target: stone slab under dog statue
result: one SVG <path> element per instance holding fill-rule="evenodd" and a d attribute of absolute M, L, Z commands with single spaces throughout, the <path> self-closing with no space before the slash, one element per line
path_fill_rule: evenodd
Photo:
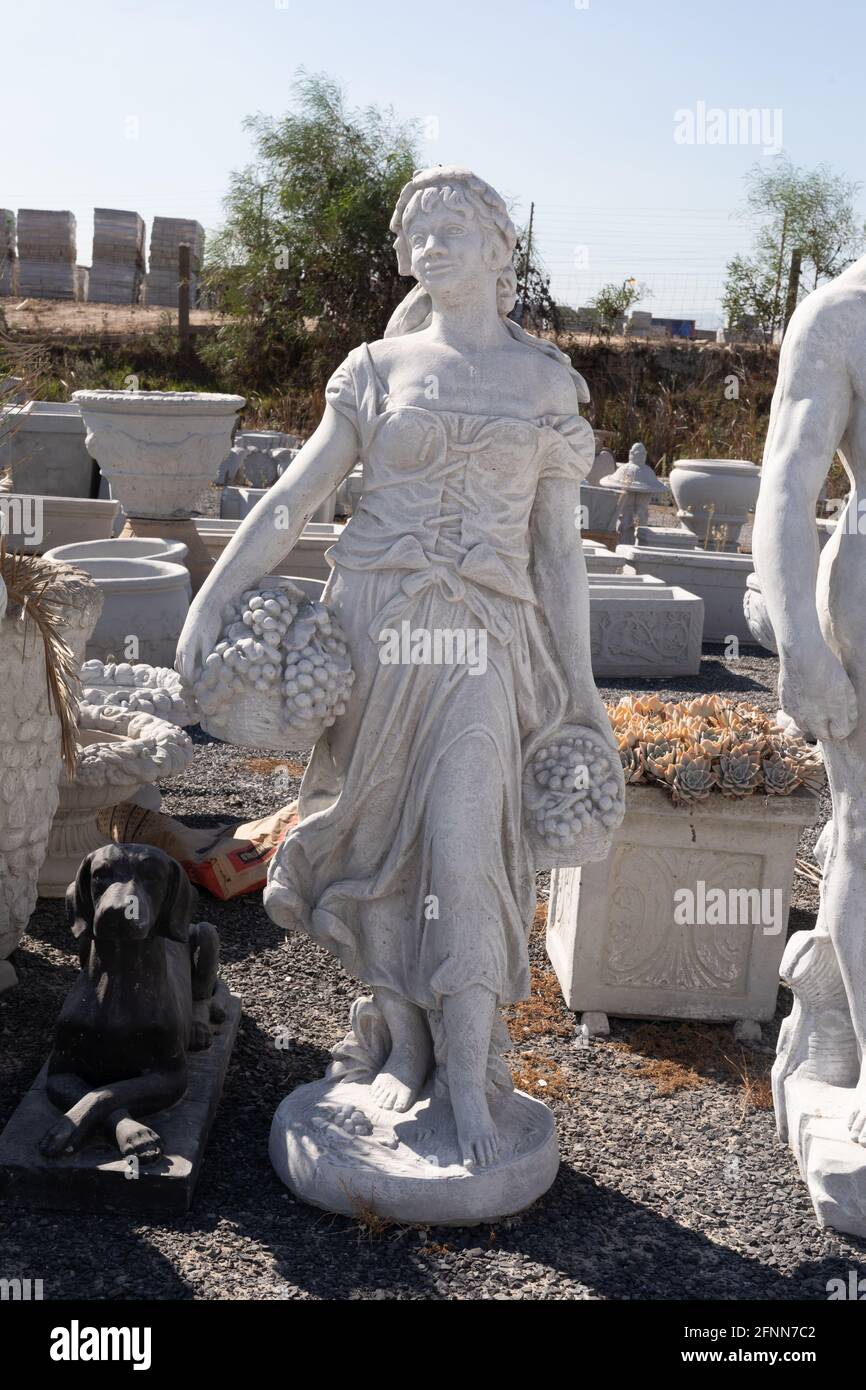
<path fill-rule="evenodd" d="M 530 995 L 528 937 L 534 915 L 536 869 L 603 858 L 625 807 L 621 760 L 591 672 L 588 587 L 578 518 L 580 484 L 594 462 L 594 435 L 579 406 L 590 398 L 585 383 L 554 345 L 530 335 L 508 316 L 516 298 L 515 231 L 500 194 L 466 168 L 440 166 L 416 174 L 401 192 L 392 222 L 400 271 L 418 282 L 393 315 L 383 340 L 354 348 L 328 384 L 323 422 L 238 531 L 193 603 L 178 649 L 179 670 L 191 684 L 209 680 L 216 695 L 250 679 L 251 700 L 319 726 L 306 746 L 286 732 L 284 749 L 315 745 L 300 793 L 300 817 L 271 862 L 264 902 L 272 919 L 323 944 L 366 989 L 325 1078 L 290 1093 L 273 1116 L 269 1153 L 279 1175 L 302 1199 L 339 1212 L 370 1210 L 397 1220 L 469 1224 L 519 1212 L 549 1188 L 558 1168 L 554 1115 L 542 1102 L 514 1089 L 505 1054 L 511 1047 L 499 1010 Z M 281 594 L 258 582 L 294 544 L 307 520 L 362 460 L 363 492 L 329 557 L 332 570 L 319 615 L 322 651 L 310 646 Z M 328 666 L 331 642 L 348 651 L 354 680 Z"/>
<path fill-rule="evenodd" d="M 815 850 L 824 871 L 816 931 L 796 933 L 788 943 L 780 971 L 794 993 L 794 1009 L 781 1030 L 772 1083 L 779 1132 L 794 1152 L 820 1224 L 861 1237 L 866 1236 L 866 772 L 866 532 L 861 516 L 866 482 L 866 261 L 864 257 L 833 281 L 810 294 L 795 311 L 784 340 L 765 453 L 753 537 L 755 567 L 780 657 L 780 705 L 801 731 L 820 740 L 834 810 Z M 850 496 L 831 538 L 820 553 L 815 518 L 817 498 L 838 450 L 851 485 Z"/>
<path fill-rule="evenodd" d="M 100 848 L 85 859 L 67 895 L 68 914 L 80 957 L 80 972 L 61 1007 L 49 1060 L 0 1137 L 0 1189 L 9 1197 L 49 1207 L 177 1213 L 188 1210 L 238 1027 L 241 1002 L 219 981 L 219 937 L 211 923 L 191 921 L 197 897 L 180 865 L 155 847 L 127 844 Z"/>

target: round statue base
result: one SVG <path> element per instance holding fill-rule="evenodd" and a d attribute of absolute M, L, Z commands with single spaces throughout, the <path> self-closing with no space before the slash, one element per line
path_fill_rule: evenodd
<path fill-rule="evenodd" d="M 543 1103 L 520 1091 L 499 1092 L 489 1104 L 499 1135 L 500 1151 L 497 1163 L 485 1168 L 469 1168 L 460 1162 L 455 1124 L 449 1101 L 425 1092 L 411 1109 L 402 1113 L 380 1109 L 372 1099 L 368 1083 L 327 1078 L 298 1088 L 280 1103 L 272 1123 L 268 1153 L 276 1172 L 293 1193 L 311 1205 L 348 1216 L 371 1215 L 400 1222 L 460 1226 L 495 1220 L 524 1210 L 552 1185 L 560 1162 L 553 1114 Z"/>

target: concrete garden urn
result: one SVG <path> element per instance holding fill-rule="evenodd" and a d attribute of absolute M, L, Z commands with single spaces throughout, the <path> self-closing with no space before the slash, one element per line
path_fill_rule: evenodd
<path fill-rule="evenodd" d="M 700 545 L 710 549 L 737 551 L 741 530 L 757 501 L 761 475 L 759 468 L 749 461 L 717 459 L 681 459 L 676 461 L 668 478 L 677 507 L 677 515 L 682 524 L 696 536 Z"/>
<path fill-rule="evenodd" d="M 87 426 L 86 444 L 110 482 L 112 494 L 121 504 L 127 517 L 126 534 L 183 541 L 189 548 L 188 566 L 195 592 L 210 571 L 210 561 L 190 518 L 204 488 L 214 481 L 231 447 L 231 434 L 236 414 L 246 402 L 240 395 L 159 391 L 80 391 L 73 394 Z"/>
<path fill-rule="evenodd" d="M 184 769 L 192 759 L 193 747 L 190 737 L 175 725 L 150 715 L 117 708 L 99 709 L 82 702 L 80 709 L 75 772 L 61 776 L 59 788 L 59 803 L 49 832 L 47 853 L 39 875 L 39 895 L 47 898 L 63 898 L 84 857 L 109 842 L 96 825 L 99 813 L 135 796 L 141 789 Z"/>
<path fill-rule="evenodd" d="M 165 667 L 173 665 L 177 641 L 190 607 L 190 576 L 186 566 L 155 559 L 96 558 L 77 560 L 78 566 L 92 577 L 102 592 L 104 600 L 101 615 L 87 645 L 86 654 L 87 659 L 143 662 Z"/>
<path fill-rule="evenodd" d="M 32 613 L 36 603 L 54 613 L 57 634 L 72 654 L 72 672 L 80 665 L 86 643 L 102 605 L 100 592 L 83 573 L 65 566 L 55 566 L 37 558 L 28 560 L 41 593 L 27 603 L 31 616 L 25 619 L 14 572 L 15 558 L 9 557 L 0 580 L 0 739 L 3 745 L 0 761 L 0 991 L 16 982 L 15 970 L 8 958 L 18 944 L 36 904 L 38 875 L 46 854 L 51 824 L 59 800 L 58 782 L 62 767 L 61 726 L 56 699 L 49 696 L 46 646 Z"/>

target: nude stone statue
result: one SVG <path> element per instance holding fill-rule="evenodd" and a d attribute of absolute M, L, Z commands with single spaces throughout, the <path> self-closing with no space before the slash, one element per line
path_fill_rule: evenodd
<path fill-rule="evenodd" d="M 866 485 L 866 261 L 864 257 L 833 281 L 814 292 L 797 308 L 784 340 L 767 441 L 753 536 L 755 563 L 780 654 L 780 705 L 801 730 L 820 740 L 833 799 L 833 816 L 816 851 L 823 860 L 824 879 L 817 931 L 799 934 L 790 941 L 782 972 L 795 991 L 795 1011 L 784 1026 L 773 1080 L 781 1132 L 793 1128 L 784 1084 L 797 1070 L 801 1079 L 848 1088 L 845 1118 L 850 1139 L 866 1146 L 866 519 L 861 515 Z M 816 501 L 837 450 L 850 481 L 851 493 L 833 536 L 820 555 L 815 522 Z"/>

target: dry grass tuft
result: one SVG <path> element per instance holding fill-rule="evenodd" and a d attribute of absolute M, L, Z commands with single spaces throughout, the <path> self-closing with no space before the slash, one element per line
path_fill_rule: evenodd
<path fill-rule="evenodd" d="M 737 1080 L 742 1088 L 743 1108 L 773 1108 L 769 1074 L 772 1060 L 759 1054 L 750 1057 L 732 1041 L 726 1029 L 709 1032 L 703 1027 L 692 1023 L 668 1024 L 646 1023 L 635 1029 L 628 1040 L 610 1043 L 615 1050 L 632 1054 L 638 1062 L 635 1071 L 637 1078 L 650 1080 L 660 1095 L 671 1095 L 683 1089 L 693 1089 L 708 1084 L 710 1079 Z"/>
<path fill-rule="evenodd" d="M 355 1207 L 353 1213 L 356 1223 L 353 1229 L 356 1234 L 359 1243 L 369 1243 L 381 1239 L 396 1224 L 392 1219 L 381 1216 L 371 1205 L 359 1202 Z"/>
<path fill-rule="evenodd" d="M 291 776 L 302 776 L 305 770 L 305 765 L 296 760 L 274 757 L 258 757 L 246 760 L 245 767 L 255 774 L 266 777 L 282 771 Z"/>
<path fill-rule="evenodd" d="M 574 1018 L 565 1008 L 557 978 L 552 969 L 543 969 L 533 965 L 531 969 L 531 994 L 529 999 L 518 1002 L 505 1012 L 510 1035 L 517 1045 L 532 1039 L 546 1036 L 573 1037 L 575 1030 Z"/>
<path fill-rule="evenodd" d="M 568 1076 L 556 1062 L 537 1051 L 525 1051 L 514 1055 L 511 1067 L 512 1076 L 515 1087 L 531 1095 L 547 1101 L 563 1098 L 571 1090 Z"/>

